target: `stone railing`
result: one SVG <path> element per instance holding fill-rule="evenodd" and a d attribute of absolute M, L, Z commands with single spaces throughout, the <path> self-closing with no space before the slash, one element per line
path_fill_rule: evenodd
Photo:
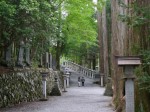
<path fill-rule="evenodd" d="M 65 61 L 63 62 L 63 66 L 64 66 L 71 69 L 72 70 L 76 72 L 80 73 L 89 78 L 95 78 L 95 75 L 96 71 L 91 69 L 89 69 L 80 65 L 77 64 L 70 61 Z"/>

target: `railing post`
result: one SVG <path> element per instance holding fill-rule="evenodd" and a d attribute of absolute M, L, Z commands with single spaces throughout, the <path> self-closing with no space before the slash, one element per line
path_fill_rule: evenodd
<path fill-rule="evenodd" d="M 66 74 L 67 79 L 66 77 L 67 81 L 67 87 L 69 87 L 69 81 L 70 73 L 68 71 Z"/>
<path fill-rule="evenodd" d="M 85 75 L 85 68 L 83 68 L 83 75 Z"/>
<path fill-rule="evenodd" d="M 94 78 L 94 71 L 92 70 L 91 74 L 92 72 L 92 78 Z"/>
<path fill-rule="evenodd" d="M 87 68 L 87 76 L 89 79 L 89 70 Z"/>
<path fill-rule="evenodd" d="M 88 75 L 87 68 L 86 70 L 86 77 Z"/>
<path fill-rule="evenodd" d="M 67 92 L 66 89 L 66 84 L 67 76 L 65 75 L 63 75 L 64 81 L 64 91 L 62 92 Z"/>
<path fill-rule="evenodd" d="M 92 78 L 92 70 L 90 70 L 90 78 Z"/>

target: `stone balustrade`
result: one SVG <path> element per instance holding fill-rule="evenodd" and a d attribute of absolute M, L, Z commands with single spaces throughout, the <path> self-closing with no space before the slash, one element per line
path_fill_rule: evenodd
<path fill-rule="evenodd" d="M 89 78 L 95 78 L 95 75 L 94 75 L 96 71 L 82 66 L 77 64 L 70 61 L 64 61 L 63 63 L 65 67 L 69 68 L 74 71 L 80 73 Z"/>

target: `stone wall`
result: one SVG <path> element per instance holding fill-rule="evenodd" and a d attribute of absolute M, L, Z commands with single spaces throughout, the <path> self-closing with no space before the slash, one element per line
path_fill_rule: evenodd
<path fill-rule="evenodd" d="M 18 104 L 22 102 L 24 102 L 33 101 L 38 99 L 41 98 L 42 94 L 42 78 L 40 72 L 44 70 L 40 69 L 15 69 L 14 71 L 6 73 L 0 73 L 0 107 L 4 107 L 13 105 Z M 54 81 L 55 73 L 53 70 L 49 70 L 49 74 L 47 80 L 47 94 L 50 94 L 54 85 Z"/>

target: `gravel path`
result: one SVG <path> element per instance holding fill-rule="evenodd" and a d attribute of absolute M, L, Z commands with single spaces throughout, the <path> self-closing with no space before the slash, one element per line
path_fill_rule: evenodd
<path fill-rule="evenodd" d="M 67 92 L 65 92 L 61 95 L 63 96 L 50 96 L 48 101 L 39 101 L 35 102 L 23 103 L 14 107 L 10 108 L 5 108 L 0 110 L 0 112 L 114 112 L 112 108 L 112 107 L 109 106 L 111 99 L 111 97 L 103 96 L 103 93 L 105 88 L 102 88 L 95 84 L 93 84 L 93 81 L 94 80 L 85 78 L 85 86 L 83 87 L 78 87 L 77 83 L 77 79 L 79 75 L 74 73 L 71 75 L 70 88 L 67 88 Z"/>

